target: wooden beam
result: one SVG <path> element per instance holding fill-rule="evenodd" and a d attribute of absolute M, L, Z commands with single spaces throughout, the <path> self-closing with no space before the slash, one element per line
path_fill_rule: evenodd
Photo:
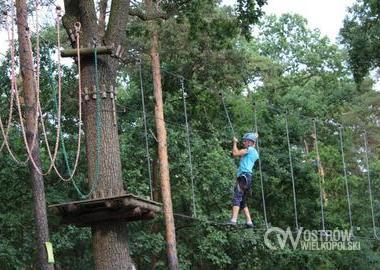
<path fill-rule="evenodd" d="M 119 201 L 118 200 L 114 200 L 110 201 L 106 200 L 108 201 L 105 201 L 105 206 L 108 208 L 114 209 L 119 207 L 120 205 Z"/>
<path fill-rule="evenodd" d="M 143 209 L 147 209 L 152 211 L 157 212 L 161 211 L 161 207 L 145 202 L 138 200 L 132 197 L 128 198 L 124 198 L 123 200 L 123 203 L 125 207 L 139 207 Z"/>
<path fill-rule="evenodd" d="M 93 199 L 77 201 L 73 201 L 68 203 L 65 203 L 50 205 L 49 208 L 59 207 L 67 206 L 68 204 L 72 204 L 84 206 L 88 206 L 93 207 L 94 204 L 101 204 L 105 201 L 114 200 L 121 200 L 125 198 L 132 198 L 138 201 L 145 202 L 149 204 L 154 205 L 160 208 L 161 208 L 162 204 L 158 202 L 142 198 L 132 194 L 125 194 L 123 195 L 110 197 L 104 198 Z"/>
<path fill-rule="evenodd" d="M 107 47 L 98 47 L 96 48 L 98 56 L 99 55 L 100 55 L 109 54 L 107 55 L 113 54 L 113 47 L 109 46 L 105 46 Z M 64 57 L 76 57 L 77 55 L 77 50 L 75 49 L 66 49 L 61 51 L 61 56 Z M 81 48 L 80 50 L 80 54 L 81 56 L 85 56 L 94 55 L 95 51 L 95 48 Z"/>
<path fill-rule="evenodd" d="M 74 225 L 80 227 L 90 226 L 96 223 L 117 220 L 124 220 L 125 222 L 130 221 L 142 220 L 146 220 L 154 218 L 155 214 L 153 211 L 146 211 L 138 213 L 132 210 L 132 211 L 119 210 L 117 211 L 102 211 L 86 213 L 79 216 L 73 215 L 63 216 L 61 220 L 61 224 L 69 224 Z"/>

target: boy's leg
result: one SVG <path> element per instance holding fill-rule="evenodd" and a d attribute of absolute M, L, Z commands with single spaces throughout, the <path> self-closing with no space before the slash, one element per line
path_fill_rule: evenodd
<path fill-rule="evenodd" d="M 233 222 L 237 222 L 237 220 L 240 208 L 239 206 L 233 206 L 232 210 L 232 214 L 231 221 Z"/>
<path fill-rule="evenodd" d="M 253 225 L 249 210 L 247 206 L 247 198 L 251 188 L 252 183 L 252 179 L 251 176 L 247 176 L 247 184 L 245 187 L 243 194 L 243 198 L 241 206 L 241 209 L 243 209 L 244 214 L 246 218 L 246 223 L 249 227 L 253 226 Z"/>
<path fill-rule="evenodd" d="M 244 207 L 246 208 L 243 208 L 243 211 L 246 218 L 246 223 L 248 224 L 252 224 L 252 221 L 248 207 Z"/>
<path fill-rule="evenodd" d="M 230 222 L 232 223 L 236 223 L 238 218 L 239 212 L 241 208 L 241 204 L 243 200 L 244 192 L 244 191 L 242 188 L 242 184 L 240 179 L 238 177 L 234 190 L 234 194 L 232 202 L 233 205 L 232 210 L 231 218 Z"/>

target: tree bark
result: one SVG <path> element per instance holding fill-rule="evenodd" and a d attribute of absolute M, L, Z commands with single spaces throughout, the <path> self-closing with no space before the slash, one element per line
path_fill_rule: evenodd
<path fill-rule="evenodd" d="M 36 86 L 33 69 L 34 66 L 32 56 L 32 52 L 29 43 L 29 39 L 27 15 L 27 5 L 26 0 L 17 0 L 16 3 L 17 20 L 21 74 L 23 81 L 24 99 L 26 111 L 25 114 L 26 129 L 27 143 L 30 150 L 31 148 L 31 157 L 39 170 L 41 171 L 41 165 L 39 143 L 38 130 L 36 126 L 38 119 L 37 111 Z M 47 254 L 44 243 L 49 241 L 49 236 L 48 225 L 43 177 L 34 166 L 30 160 L 29 163 L 29 168 L 31 173 L 34 215 L 37 235 L 38 263 L 38 269 L 49 270 L 54 269 L 54 265 L 48 263 Z"/>
<path fill-rule="evenodd" d="M 113 101 L 107 92 L 106 98 L 101 98 L 101 108 L 96 108 L 96 99 L 91 98 L 83 103 L 83 112 L 89 183 L 90 187 L 98 181 L 93 198 L 107 197 L 125 193 L 123 186 L 120 153 L 119 140 L 115 123 L 113 108 Z M 99 32 L 94 4 L 94 0 L 65 0 L 65 7 L 66 13 L 63 19 L 64 26 L 68 35 L 77 21 L 81 23 L 81 43 L 85 46 L 93 46 L 93 40 L 97 40 L 97 46 L 107 45 L 105 46 L 124 44 L 126 39 L 125 32 L 129 4 L 129 0 L 113 0 L 108 25 L 104 34 Z M 125 223 L 115 222 L 106 222 L 97 224 L 92 227 L 93 245 L 95 268 L 99 270 L 120 269 L 136 269 L 129 253 L 127 238 L 127 227 Z M 115 89 L 118 64 L 117 59 L 106 56 L 98 56 L 98 83 L 101 92 L 108 91 Z M 95 61 L 94 55 L 81 57 L 81 76 L 83 87 L 92 92 L 97 84 L 96 80 Z M 96 115 L 97 110 L 101 110 L 101 143 L 99 159 L 99 175 L 96 175 L 97 130 Z"/>
<path fill-rule="evenodd" d="M 149 23 L 151 34 L 151 47 L 150 54 L 152 61 L 152 68 L 155 104 L 155 119 L 157 132 L 158 146 L 158 153 L 160 168 L 161 189 L 164 215 L 166 228 L 167 254 L 168 264 L 170 270 L 175 270 L 179 268 L 177 255 L 176 244 L 175 226 L 174 221 L 172 205 L 169 168 L 167 145 L 167 135 L 164 116 L 162 92 L 160 68 L 160 61 L 158 51 L 158 35 L 155 22 L 151 21 Z M 148 16 L 152 13 L 152 0 L 145 0 Z"/>

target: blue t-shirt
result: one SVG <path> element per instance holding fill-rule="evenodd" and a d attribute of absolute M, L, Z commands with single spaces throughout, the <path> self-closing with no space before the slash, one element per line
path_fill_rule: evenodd
<path fill-rule="evenodd" d="M 249 146 L 247 150 L 248 150 L 247 154 L 241 157 L 239 166 L 237 174 L 237 176 L 239 176 L 243 173 L 247 173 L 252 174 L 253 167 L 257 159 L 258 161 L 259 157 L 257 150 L 252 146 Z"/>

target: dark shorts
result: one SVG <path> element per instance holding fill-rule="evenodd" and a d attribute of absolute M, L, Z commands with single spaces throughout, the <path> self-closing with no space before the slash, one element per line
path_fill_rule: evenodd
<path fill-rule="evenodd" d="M 247 206 L 247 202 L 246 202 L 248 195 L 250 192 L 252 185 L 252 175 L 248 174 L 243 174 L 239 176 L 238 175 L 236 182 L 235 189 L 234 187 L 234 192 L 233 201 L 232 199 L 233 206 L 239 206 L 241 210 Z"/>

